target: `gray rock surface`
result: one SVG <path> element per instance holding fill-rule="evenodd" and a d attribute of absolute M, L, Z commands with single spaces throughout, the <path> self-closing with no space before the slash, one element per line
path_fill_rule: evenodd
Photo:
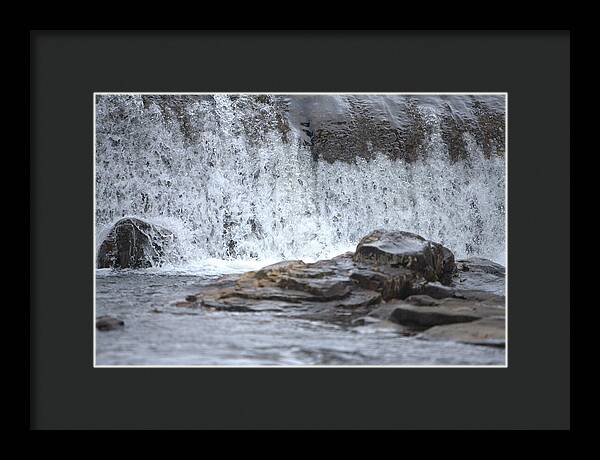
<path fill-rule="evenodd" d="M 355 261 L 378 265 L 388 265 L 392 267 L 404 267 L 421 276 L 428 281 L 436 281 L 449 280 L 455 270 L 454 257 L 451 251 L 440 244 L 429 241 L 420 236 L 410 232 L 375 230 L 360 240 L 354 255 Z"/>
<path fill-rule="evenodd" d="M 505 331 L 505 319 L 502 317 L 492 317 L 479 320 L 473 322 L 438 326 L 433 327 L 421 333 L 419 337 L 429 340 L 452 341 L 477 345 L 482 345 L 500 347 L 505 347 L 506 342 Z"/>
<path fill-rule="evenodd" d="M 381 322 L 381 329 L 390 330 L 389 324 L 396 324 L 392 329 L 404 334 L 416 334 L 426 329 L 458 323 L 464 326 L 455 332 L 465 343 L 469 343 L 468 334 L 476 338 L 491 326 L 479 321 L 491 319 L 504 323 L 505 311 L 505 296 L 492 292 L 504 279 L 500 270 L 493 266 L 494 270 L 488 269 L 487 276 L 499 278 L 495 283 L 483 283 L 483 287 L 493 285 L 492 291 L 471 289 L 473 283 L 467 283 L 465 288 L 456 270 L 452 253 L 441 245 L 407 232 L 376 231 L 363 238 L 355 253 L 349 252 L 329 260 L 307 263 L 296 260 L 277 263 L 253 272 L 227 276 L 208 284 L 199 292 L 175 304 L 179 307 L 238 312 L 252 312 L 269 311 L 305 319 L 324 321 L 352 327 L 370 327 L 377 330 Z M 499 345 L 501 336 L 497 330 L 493 338 Z M 486 262 L 479 260 L 476 266 L 489 266 Z M 472 332 L 469 328 L 470 323 L 477 324 Z M 451 328 L 446 334 L 451 337 Z M 444 281 L 427 281 L 432 279 Z"/>
<path fill-rule="evenodd" d="M 412 304 L 405 301 L 394 301 L 385 306 L 388 310 L 388 315 L 386 319 L 400 324 L 417 328 L 425 328 L 440 325 L 456 323 L 464 323 L 478 320 L 483 318 L 496 317 L 504 317 L 504 309 L 502 304 L 491 305 L 482 303 L 475 300 L 467 300 L 456 298 L 448 298 L 440 301 L 439 304 L 432 306 L 424 306 Z"/>
<path fill-rule="evenodd" d="M 175 237 L 171 231 L 136 218 L 123 218 L 114 225 L 100 246 L 97 257 L 97 268 L 146 268 L 162 264 L 165 260 L 168 247 L 174 244 Z"/>

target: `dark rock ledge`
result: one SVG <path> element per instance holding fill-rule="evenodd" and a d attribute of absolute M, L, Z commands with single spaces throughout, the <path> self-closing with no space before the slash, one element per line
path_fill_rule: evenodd
<path fill-rule="evenodd" d="M 225 276 L 205 287 L 200 292 L 174 304 L 179 307 L 238 312 L 274 311 L 284 315 L 357 327 L 376 323 L 397 324 L 402 332 L 430 340 L 448 340 L 480 345 L 505 346 L 504 267 L 484 259 L 470 259 L 455 261 L 452 252 L 443 246 L 408 232 L 375 230 L 361 240 L 354 253 L 349 252 L 327 260 L 310 263 L 299 261 L 285 261 L 243 274 Z"/>

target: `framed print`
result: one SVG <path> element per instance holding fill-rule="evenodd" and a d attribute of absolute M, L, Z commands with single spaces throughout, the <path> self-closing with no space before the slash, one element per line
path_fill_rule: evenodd
<path fill-rule="evenodd" d="M 570 32 L 566 31 L 42 31 L 30 31 L 30 392 L 30 429 L 570 429 Z"/>

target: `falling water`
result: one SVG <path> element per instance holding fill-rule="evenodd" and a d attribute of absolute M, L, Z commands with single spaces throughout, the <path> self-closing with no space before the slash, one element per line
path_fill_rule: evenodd
<path fill-rule="evenodd" d="M 469 154 L 462 161 L 452 161 L 441 133 L 439 112 L 431 105 L 418 108 L 429 129 L 421 147 L 423 154 L 411 162 L 390 155 L 385 151 L 375 152 L 366 159 L 358 156 L 351 161 L 328 162 L 316 159 L 302 140 L 302 132 L 294 127 L 283 130 L 281 112 L 271 97 L 231 96 L 223 95 L 189 97 L 182 103 L 166 107 L 146 96 L 98 96 L 96 110 L 96 224 L 97 244 L 110 225 L 124 216 L 135 216 L 167 227 L 176 233 L 179 246 L 172 259 L 181 266 L 209 258 L 238 260 L 321 259 L 352 249 L 361 237 L 376 228 L 408 230 L 445 244 L 459 257 L 480 256 L 504 263 L 505 235 L 505 163 L 502 155 L 485 155 L 480 145 L 467 132 L 462 135 Z"/>

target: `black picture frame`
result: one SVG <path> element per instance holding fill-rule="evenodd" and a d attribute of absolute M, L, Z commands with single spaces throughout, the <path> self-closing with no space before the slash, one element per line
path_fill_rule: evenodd
<path fill-rule="evenodd" d="M 279 31 L 30 31 L 30 296 L 29 321 L 30 396 L 29 427 L 35 429 L 569 429 L 570 419 L 570 32 L 566 31 Z M 93 280 L 92 247 L 93 126 L 92 93 L 138 91 L 417 92 L 508 92 L 508 240 L 509 368 L 502 369 L 94 369 L 92 365 L 91 317 Z"/>

